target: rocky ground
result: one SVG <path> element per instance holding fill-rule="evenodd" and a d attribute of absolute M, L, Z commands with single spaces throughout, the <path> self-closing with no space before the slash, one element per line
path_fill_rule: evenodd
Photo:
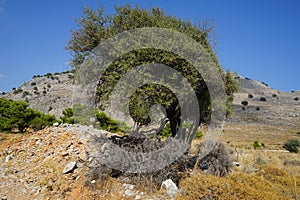
<path fill-rule="evenodd" d="M 0 199 L 86 199 L 170 199 L 165 190 L 151 190 L 147 185 L 130 183 L 125 177 L 116 179 L 107 176 L 105 182 L 90 173 L 89 166 L 91 155 L 100 148 L 93 145 L 93 134 L 87 134 L 89 127 L 83 127 L 75 125 L 57 125 L 40 131 L 24 134 L 10 134 L 0 133 Z M 235 77 L 241 88 L 236 94 L 233 104 L 233 113 L 226 122 L 224 130 L 219 139 L 225 144 L 233 160 L 239 162 L 240 167 L 233 169 L 234 173 L 253 174 L 257 180 L 256 174 L 262 164 L 271 164 L 293 176 L 291 184 L 286 182 L 277 187 L 291 190 L 289 199 L 300 199 L 300 181 L 298 182 L 300 171 L 300 154 L 293 154 L 286 151 L 282 147 L 284 142 L 290 138 L 300 139 L 296 132 L 300 132 L 300 91 L 283 92 L 272 89 L 264 83 L 239 76 Z M 2 95 L 7 98 L 27 101 L 31 107 L 43 112 L 60 116 L 62 110 L 72 105 L 72 72 L 57 74 L 51 74 L 35 77 L 10 93 Z M 265 146 L 257 150 L 253 150 L 253 143 L 255 139 Z M 107 137 L 110 133 L 103 131 L 95 133 Z M 182 199 L 185 199 L 185 192 L 181 191 Z M 210 177 L 207 183 L 215 179 Z M 251 186 L 257 183 L 249 181 Z M 262 182 L 267 186 L 271 182 Z M 259 179 L 263 176 L 258 173 Z M 273 181 L 278 179 L 270 177 Z M 242 184 L 241 188 L 245 188 Z"/>

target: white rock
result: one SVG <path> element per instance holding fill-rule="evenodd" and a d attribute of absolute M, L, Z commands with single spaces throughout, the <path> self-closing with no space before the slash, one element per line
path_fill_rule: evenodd
<path fill-rule="evenodd" d="M 135 196 L 135 192 L 131 191 L 133 190 L 127 189 L 125 191 L 125 196 L 127 197 L 131 197 Z"/>
<path fill-rule="evenodd" d="M 5 161 L 6 163 L 10 161 L 8 160 L 11 160 L 13 158 L 9 155 L 5 157 Z"/>
<path fill-rule="evenodd" d="M 174 182 L 170 179 L 166 179 L 168 180 L 162 182 L 161 189 L 165 186 L 165 187 L 167 191 L 168 196 L 172 198 L 173 197 L 175 196 L 178 190 L 178 188 Z"/>
<path fill-rule="evenodd" d="M 73 162 L 68 163 L 64 168 L 62 173 L 65 174 L 70 172 L 75 169 L 77 162 L 75 161 L 71 161 Z"/>
<path fill-rule="evenodd" d="M 53 123 L 54 128 L 55 127 L 58 127 L 60 125 L 58 124 L 60 123 L 57 122 Z"/>
<path fill-rule="evenodd" d="M 135 187 L 135 185 L 129 184 L 124 183 L 123 185 L 125 189 L 133 190 Z"/>

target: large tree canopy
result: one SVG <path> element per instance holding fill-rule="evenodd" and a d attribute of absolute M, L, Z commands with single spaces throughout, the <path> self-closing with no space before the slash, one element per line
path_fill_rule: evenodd
<path fill-rule="evenodd" d="M 154 8 L 150 11 L 141 9 L 137 7 L 133 8 L 127 5 L 119 7 L 115 7 L 116 13 L 112 15 L 107 15 L 102 8 L 98 9 L 84 8 L 84 15 L 76 21 L 79 29 L 72 31 L 72 36 L 68 43 L 67 49 L 73 54 L 72 63 L 73 66 L 78 69 L 84 60 L 95 47 L 103 41 L 121 32 L 137 28 L 148 27 L 154 27 L 170 29 L 184 34 L 201 44 L 218 68 L 224 82 L 227 98 L 227 113 L 230 113 L 230 105 L 233 99 L 233 94 L 237 89 L 236 84 L 229 72 L 224 73 L 209 43 L 209 35 L 212 28 L 193 24 L 191 22 L 182 20 L 175 17 L 166 15 L 160 8 Z M 126 72 L 133 68 L 144 64 L 159 63 L 172 67 L 188 80 L 196 94 L 199 105 L 201 119 L 200 122 L 208 122 L 211 114 L 211 101 L 209 91 L 202 76 L 190 63 L 180 56 L 170 52 L 159 49 L 139 49 L 125 54 L 113 62 L 107 71 L 100 78 L 97 90 L 97 104 L 101 106 L 105 106 L 104 102 L 108 100 L 115 85 Z M 155 84 L 146 84 L 136 90 L 132 97 L 129 105 L 132 118 L 140 125 L 146 125 L 150 123 L 149 118 L 149 110 L 152 105 L 156 104 L 160 104 L 165 107 L 173 135 L 175 135 L 178 126 L 180 122 L 180 106 L 176 97 L 167 87 Z"/>

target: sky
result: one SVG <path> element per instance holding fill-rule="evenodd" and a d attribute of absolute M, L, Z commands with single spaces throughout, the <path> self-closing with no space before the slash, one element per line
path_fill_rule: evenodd
<path fill-rule="evenodd" d="M 70 54 L 64 49 L 71 36 L 70 30 L 76 30 L 77 26 L 74 20 L 82 15 L 82 7 L 87 6 L 95 8 L 103 5 L 107 13 L 114 14 L 114 5 L 122 5 L 126 3 L 133 6 L 137 5 L 142 8 L 149 9 L 154 6 L 159 7 L 167 14 L 196 23 L 204 19 L 213 19 L 212 23 L 215 27 L 214 39 L 217 43 L 214 49 L 223 68 L 237 73 L 245 77 L 265 82 L 271 87 L 278 90 L 287 91 L 300 90 L 300 1 L 296 0 L 195 0 L 104 0 L 50 0 L 0 0 L 0 91 L 11 91 L 13 87 L 17 88 L 27 81 L 31 79 L 33 75 L 42 75 L 48 73 L 62 72 L 71 69 L 68 64 L 71 58 Z"/>

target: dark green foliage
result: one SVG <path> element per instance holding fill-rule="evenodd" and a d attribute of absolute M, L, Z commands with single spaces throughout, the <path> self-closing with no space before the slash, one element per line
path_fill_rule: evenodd
<path fill-rule="evenodd" d="M 298 101 L 299 99 L 299 97 L 295 97 L 294 100 Z"/>
<path fill-rule="evenodd" d="M 36 84 L 36 82 L 31 82 L 31 86 L 35 86 Z"/>
<path fill-rule="evenodd" d="M 253 98 L 254 96 L 252 94 L 248 94 L 248 98 Z"/>
<path fill-rule="evenodd" d="M 268 87 L 268 84 L 264 82 L 261 82 L 262 84 Z"/>
<path fill-rule="evenodd" d="M 240 103 L 244 106 L 247 106 L 248 104 L 248 102 L 247 101 L 243 101 Z"/>
<path fill-rule="evenodd" d="M 256 111 L 259 111 L 260 109 L 260 107 L 256 107 Z"/>
<path fill-rule="evenodd" d="M 74 122 L 73 113 L 73 109 L 71 108 L 66 108 L 66 109 L 62 111 L 63 116 L 60 117 L 60 119 L 64 122 L 62 123 L 70 124 L 74 124 L 75 120 Z"/>
<path fill-rule="evenodd" d="M 24 91 L 22 95 L 23 98 L 30 94 L 28 91 Z"/>
<path fill-rule="evenodd" d="M 272 94 L 272 97 L 277 97 L 277 94 Z"/>
<path fill-rule="evenodd" d="M 20 88 L 16 89 L 13 91 L 13 94 L 18 94 L 22 92 L 23 90 Z"/>
<path fill-rule="evenodd" d="M 137 28 L 148 27 L 154 27 L 170 29 L 184 34 L 190 37 L 203 46 L 206 51 L 218 68 L 225 84 L 225 89 L 227 97 L 227 114 L 231 113 L 231 103 L 233 99 L 233 93 L 237 91 L 237 85 L 230 72 L 224 73 L 209 43 L 210 32 L 212 31 L 212 26 L 208 26 L 204 28 L 199 25 L 195 25 L 188 21 L 184 21 L 175 17 L 167 16 L 160 8 L 154 8 L 150 11 L 141 9 L 137 7 L 133 8 L 128 5 L 121 7 L 116 7 L 116 14 L 106 16 L 103 9 L 95 9 L 85 8 L 83 16 L 77 20 L 78 30 L 72 31 L 72 38 L 69 40 L 67 48 L 72 54 L 72 64 L 77 70 L 83 61 L 96 46 L 103 41 L 121 32 Z M 183 58 L 173 53 L 157 49 L 139 49 L 123 55 L 112 63 L 100 79 L 100 83 L 97 89 L 97 103 L 100 103 L 100 108 L 105 107 L 105 102 L 107 102 L 114 87 L 123 75 L 134 67 L 149 63 L 160 63 L 171 67 L 182 74 L 190 83 L 196 93 L 198 99 L 201 117 L 200 122 L 205 122 L 209 121 L 211 112 L 211 101 L 208 89 L 201 75 L 190 63 Z M 140 125 L 146 125 L 150 122 L 148 114 L 150 107 L 154 104 L 160 104 L 166 108 L 167 116 L 170 120 L 170 126 L 173 133 L 178 125 L 179 113 L 178 101 L 175 95 L 166 88 L 151 84 L 137 89 L 130 100 L 130 113 L 132 118 Z M 142 97 L 138 97 L 141 94 L 148 97 L 152 97 L 149 102 L 145 102 Z"/>
<path fill-rule="evenodd" d="M 265 97 L 261 97 L 260 100 L 261 101 L 267 101 Z"/>
<path fill-rule="evenodd" d="M 100 123 L 100 127 L 104 130 L 106 130 L 110 132 L 118 132 L 122 130 L 118 127 L 117 121 L 116 121 L 112 119 L 107 115 L 103 112 L 97 112 L 96 115 L 96 117 L 99 123 Z"/>
<path fill-rule="evenodd" d="M 300 131 L 296 133 L 296 134 L 300 136 Z"/>
<path fill-rule="evenodd" d="M 284 148 L 289 151 L 291 152 L 298 153 L 298 147 L 300 147 L 300 143 L 299 140 L 295 139 L 288 139 L 286 143 L 284 144 L 283 148 Z"/>
<path fill-rule="evenodd" d="M 53 124 L 53 123 L 58 121 L 57 120 L 53 115 L 47 115 L 29 108 L 27 103 L 22 101 L 15 101 L 2 98 L 0 98 L 0 131 L 11 131 L 13 127 L 17 127 L 21 132 L 26 128 L 30 127 L 36 129 L 34 130 L 39 130 L 45 127 L 45 126 L 49 126 Z"/>
<path fill-rule="evenodd" d="M 261 147 L 258 141 L 256 139 L 253 143 L 254 150 L 255 149 L 260 148 Z"/>

